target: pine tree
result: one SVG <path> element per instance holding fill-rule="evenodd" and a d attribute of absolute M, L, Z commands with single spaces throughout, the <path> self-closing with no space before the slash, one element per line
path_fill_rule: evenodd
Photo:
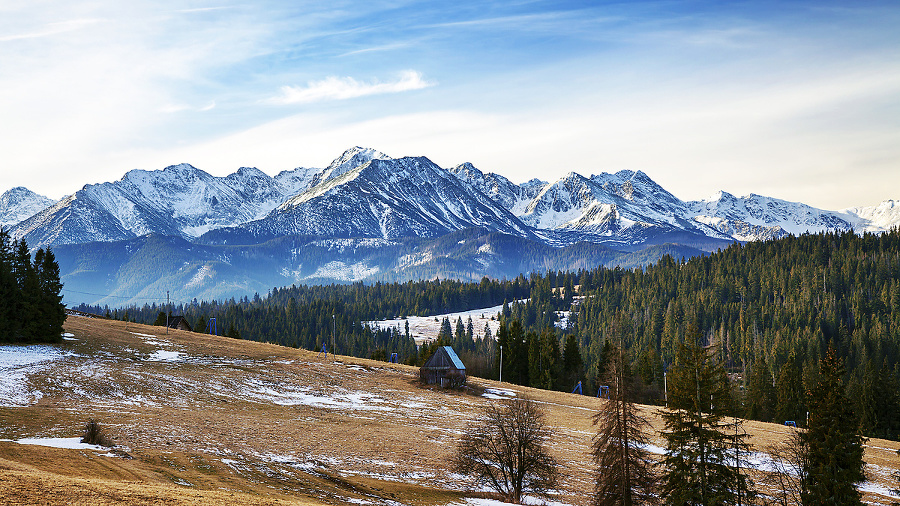
<path fill-rule="evenodd" d="M 31 260 L 31 256 L 25 241 L 18 241 L 14 258 L 14 271 L 18 286 L 18 297 L 16 303 L 19 316 L 19 329 L 17 342 L 35 342 L 41 334 L 39 311 L 40 293 L 40 283 Z"/>
<path fill-rule="evenodd" d="M 690 323 L 685 333 L 685 342 L 679 345 L 674 366 L 668 375 L 668 409 L 660 412 L 665 424 L 666 455 L 661 463 L 663 470 L 661 491 L 667 505 L 690 505 L 704 506 L 734 504 L 751 495 L 751 482 L 738 468 L 729 466 L 735 461 L 734 453 L 747 453 L 750 449 L 746 442 L 747 434 L 728 433 L 735 425 L 726 421 L 725 417 L 732 405 L 731 389 L 723 366 L 712 358 L 706 349 L 699 344 L 700 334 Z"/>
<path fill-rule="evenodd" d="M 18 286 L 13 269 L 13 254 L 12 245 L 8 232 L 0 227 L 0 342 L 7 341 L 12 341 L 16 331 L 16 323 L 18 316 L 16 312 L 16 304 L 18 300 Z"/>
<path fill-rule="evenodd" d="M 771 421 L 775 410 L 775 389 L 763 354 L 752 365 L 745 402 L 746 416 L 751 419 L 763 421 Z"/>
<path fill-rule="evenodd" d="M 836 504 L 845 505 L 861 505 L 861 495 L 855 485 L 865 479 L 863 455 L 864 438 L 857 434 L 858 420 L 847 397 L 843 380 L 844 370 L 843 362 L 837 357 L 834 348 L 830 346 L 820 364 L 819 377 L 808 393 L 808 404 L 810 408 L 808 431 L 804 434 L 807 450 L 807 462 L 806 479 L 803 485 L 802 501 L 804 505 Z"/>
<path fill-rule="evenodd" d="M 599 426 L 592 445 L 592 454 L 596 467 L 595 487 L 593 502 L 594 506 L 628 506 L 658 503 L 658 498 L 655 489 L 657 480 L 653 468 L 653 460 L 644 449 L 649 443 L 646 433 L 651 430 L 649 424 L 629 398 L 632 394 L 633 379 L 624 350 L 610 345 L 606 371 L 603 380 L 609 384 L 609 398 L 593 418 L 593 423 Z"/>
<path fill-rule="evenodd" d="M 583 374 L 583 364 L 576 336 L 570 333 L 566 338 L 563 354 L 562 380 L 564 389 L 573 389 L 579 380 L 580 382 Z"/>
<path fill-rule="evenodd" d="M 59 268 L 54 255 L 50 249 L 44 250 L 40 248 L 35 256 L 34 268 L 36 272 L 39 288 L 37 316 L 40 320 L 37 339 L 44 342 L 62 342 L 63 327 L 66 317 L 65 307 L 62 303 L 61 291 L 63 286 L 60 280 Z"/>
<path fill-rule="evenodd" d="M 441 326 L 437 338 L 438 341 L 442 341 L 446 343 L 451 343 L 453 334 L 452 333 L 451 325 L 448 318 L 445 316 L 441 322 Z"/>

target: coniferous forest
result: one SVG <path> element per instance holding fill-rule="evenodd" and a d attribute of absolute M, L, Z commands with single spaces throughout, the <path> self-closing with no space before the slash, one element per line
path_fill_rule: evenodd
<path fill-rule="evenodd" d="M 479 283 L 438 280 L 410 282 L 273 288 L 267 295 L 237 300 L 181 303 L 172 307 L 152 305 L 116 309 L 80 306 L 81 310 L 144 323 L 156 322 L 161 311 L 184 316 L 201 333 L 214 316 L 219 334 L 317 350 L 325 346 L 342 354 L 384 359 L 397 352 L 402 362 L 421 365 L 434 345 L 417 348 L 406 328 L 369 328 L 364 322 L 410 315 L 427 316 L 504 304 L 498 335 L 484 337 L 484 329 L 464 321 L 445 322 L 438 341 L 455 346 L 471 374 L 497 379 L 501 368 L 499 346 L 503 346 L 503 381 L 571 392 L 580 381 L 585 395 L 597 395 L 614 344 L 626 350 L 635 379 L 634 401 L 660 403 L 664 396 L 664 375 L 673 365 L 688 328 L 724 368 L 734 391 L 734 414 L 765 421 L 806 423 L 808 396 L 820 379 L 819 363 L 831 346 L 844 363 L 843 378 L 863 435 L 894 438 L 900 436 L 900 235 L 897 229 L 883 234 L 825 233 L 734 245 L 709 255 L 683 260 L 665 257 L 655 265 L 631 270 L 599 268 L 574 272 L 551 272 L 502 280 L 484 279 Z"/>
<path fill-rule="evenodd" d="M 0 229 L 0 342 L 25 343 L 41 342 L 46 343 L 60 342 L 66 314 L 60 293 L 62 288 L 58 266 L 51 250 L 38 249 L 33 259 L 25 241 L 11 241 L 8 231 Z"/>

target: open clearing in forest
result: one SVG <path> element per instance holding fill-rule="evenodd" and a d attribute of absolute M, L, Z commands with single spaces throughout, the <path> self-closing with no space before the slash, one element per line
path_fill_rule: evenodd
<path fill-rule="evenodd" d="M 485 493 L 471 490 L 469 481 L 450 472 L 449 457 L 469 421 L 484 404 L 509 395 L 527 396 L 543 404 L 554 433 L 550 448 L 561 464 L 562 481 L 554 502 L 587 505 L 593 479 L 589 450 L 594 429 L 590 419 L 604 401 L 592 397 L 537 390 L 473 378 L 464 392 L 421 387 L 416 367 L 345 357 L 326 357 L 313 352 L 220 337 L 114 321 L 70 316 L 65 324 L 68 339 L 59 346 L 0 347 L 0 487 L 1 502 L 24 504 L 102 504 L 135 503 L 193 504 L 397 504 L 422 505 L 478 504 Z M 869 440 L 866 452 L 870 481 L 865 486 L 867 503 L 890 504 L 886 493 L 897 465 L 897 441 Z M 28 438 L 76 438 L 89 418 L 98 419 L 117 446 L 115 451 L 47 447 L 15 442 Z M 758 449 L 785 437 L 792 428 L 749 421 L 745 426 Z M 653 407 L 645 407 L 657 431 L 660 426 Z"/>

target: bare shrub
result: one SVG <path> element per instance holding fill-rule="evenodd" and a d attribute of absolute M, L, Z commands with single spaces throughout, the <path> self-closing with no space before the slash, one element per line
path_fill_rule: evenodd
<path fill-rule="evenodd" d="M 475 477 L 477 485 L 485 485 L 494 490 L 507 501 L 520 502 L 524 493 L 546 496 L 548 491 L 555 487 L 558 480 L 557 462 L 548 452 L 546 444 L 552 432 L 545 424 L 543 410 L 534 403 L 526 399 L 516 398 L 490 404 L 481 412 L 478 420 L 470 424 L 466 433 L 459 442 L 453 458 L 453 465 L 456 472 Z"/>
<path fill-rule="evenodd" d="M 807 446 L 804 440 L 802 430 L 795 430 L 784 441 L 774 444 L 767 449 L 767 453 L 770 455 L 772 468 L 770 472 L 765 475 L 762 482 L 773 494 L 767 498 L 766 504 L 781 506 L 789 506 L 802 504 L 802 487 L 806 478 L 807 460 Z"/>
<path fill-rule="evenodd" d="M 90 419 L 85 426 L 83 432 L 81 442 L 86 444 L 97 445 L 107 447 L 111 447 L 115 446 L 109 438 L 105 434 L 99 422 L 94 419 Z"/>

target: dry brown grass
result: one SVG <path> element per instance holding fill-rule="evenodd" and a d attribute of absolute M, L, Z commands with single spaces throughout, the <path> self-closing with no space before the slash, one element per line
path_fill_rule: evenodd
<path fill-rule="evenodd" d="M 503 387 L 536 400 L 546 408 L 548 425 L 556 430 L 550 448 L 563 467 L 560 501 L 585 505 L 591 488 L 590 441 L 595 430 L 590 419 L 603 401 L 591 397 L 544 391 L 471 378 L 467 392 L 422 388 L 417 381 L 417 368 L 346 357 L 324 359 L 314 352 L 186 332 L 120 322 L 70 317 L 65 328 L 79 339 L 62 345 L 74 354 L 29 375 L 30 386 L 44 394 L 34 406 L 0 409 L 0 438 L 77 436 L 88 418 L 98 419 L 113 442 L 132 458 L 102 456 L 92 451 L 52 449 L 0 441 L 0 502 L 27 504 L 113 504 L 117 503 L 192 504 L 339 504 L 355 501 L 425 505 L 447 504 L 474 495 L 459 478 L 450 474 L 450 455 L 469 418 L 488 400 L 480 395 L 485 387 Z M 896 442 L 872 440 L 865 457 L 887 476 L 896 466 Z M 791 429 L 777 425 L 747 422 L 754 446 L 779 440 Z M 148 361 L 158 350 L 180 353 L 178 361 Z M 660 427 L 655 408 L 646 408 L 657 431 Z"/>

